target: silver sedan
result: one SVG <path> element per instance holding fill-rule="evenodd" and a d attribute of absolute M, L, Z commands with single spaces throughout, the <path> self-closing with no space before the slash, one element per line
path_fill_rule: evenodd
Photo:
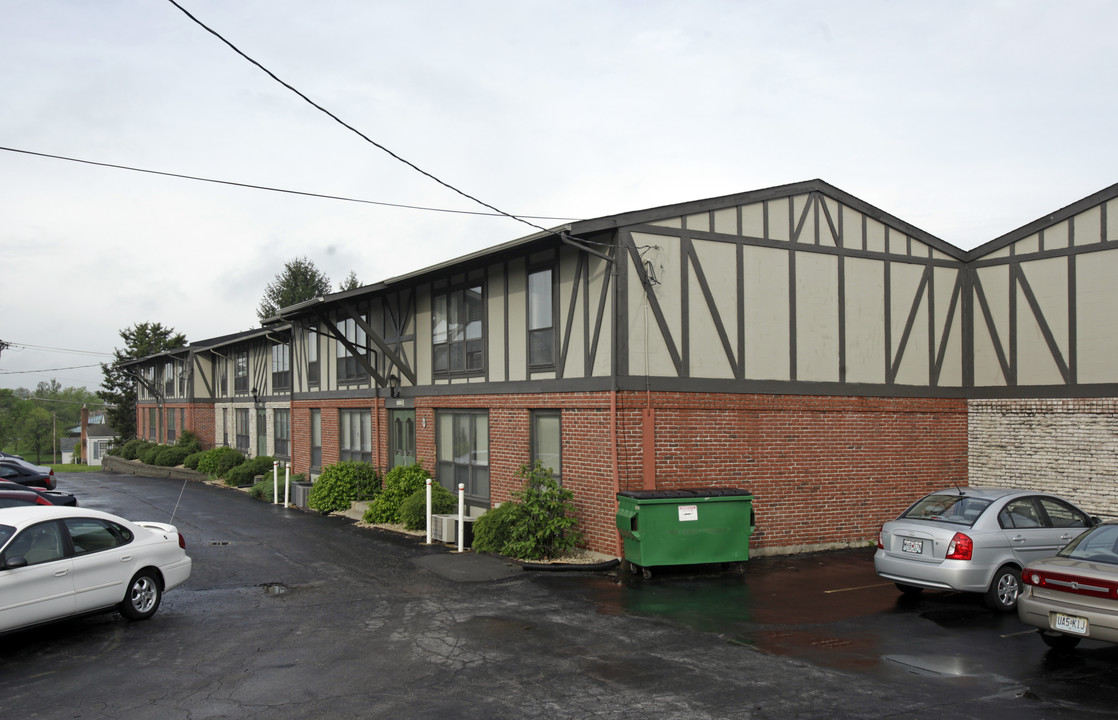
<path fill-rule="evenodd" d="M 895 520 L 885 523 L 880 534 L 874 560 L 877 575 L 894 582 L 903 593 L 917 593 L 927 588 L 982 593 L 989 607 L 1006 613 L 1015 609 L 1021 585 L 1021 569 L 1031 561 L 1051 556 L 1099 521 L 1066 500 L 1049 494 L 1004 488 L 955 487 L 931 494 L 917 501 Z"/>

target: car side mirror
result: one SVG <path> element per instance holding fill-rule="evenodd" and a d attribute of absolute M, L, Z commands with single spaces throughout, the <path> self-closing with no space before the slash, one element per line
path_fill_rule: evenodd
<path fill-rule="evenodd" d="M 6 570 L 26 567 L 28 563 L 24 556 L 18 556 L 5 561 L 1 569 Z"/>
<path fill-rule="evenodd" d="M 1091 516 L 1090 521 L 1090 527 L 1096 526 L 1102 523 L 1102 520 L 1097 516 Z"/>

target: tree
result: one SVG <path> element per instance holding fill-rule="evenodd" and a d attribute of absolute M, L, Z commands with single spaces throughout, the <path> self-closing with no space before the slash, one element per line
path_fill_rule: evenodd
<path fill-rule="evenodd" d="M 187 343 L 184 335 L 158 323 L 140 323 L 120 331 L 120 336 L 125 342 L 125 349 L 114 349 L 115 361 L 111 364 L 102 364 L 104 379 L 101 390 L 96 394 L 107 403 L 106 418 L 121 439 L 126 440 L 136 436 L 136 376 L 130 369 L 120 366 L 125 362 L 145 357 L 160 352 L 184 347 Z"/>
<path fill-rule="evenodd" d="M 282 272 L 276 275 L 275 279 L 268 284 L 257 311 L 261 323 L 267 318 L 274 316 L 281 309 L 331 293 L 331 284 L 329 278 L 316 267 L 312 261 L 304 257 L 292 260 L 286 263 Z"/>
<path fill-rule="evenodd" d="M 40 464 L 43 452 L 50 452 L 52 457 L 50 462 L 54 462 L 52 443 L 54 426 L 51 413 L 39 407 L 30 407 L 23 417 L 20 429 L 21 438 L 24 442 L 24 450 L 35 454 L 35 464 Z"/>
<path fill-rule="evenodd" d="M 360 282 L 352 269 L 345 279 L 339 285 L 339 291 L 346 291 L 355 289 L 360 287 Z"/>

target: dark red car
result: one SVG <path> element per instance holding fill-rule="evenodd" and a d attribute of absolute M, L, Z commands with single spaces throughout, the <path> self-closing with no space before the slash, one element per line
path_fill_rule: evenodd
<path fill-rule="evenodd" d="M 21 486 L 16 486 L 21 489 L 12 489 L 5 487 L 0 487 L 0 509 L 4 508 L 38 504 L 43 505 L 49 505 L 53 504 L 42 495 L 30 489 L 26 489 Z M 6 487 L 9 483 L 2 483 Z"/>

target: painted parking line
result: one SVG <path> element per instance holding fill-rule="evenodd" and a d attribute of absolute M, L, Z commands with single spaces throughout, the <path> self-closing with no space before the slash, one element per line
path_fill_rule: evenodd
<path fill-rule="evenodd" d="M 895 583 L 889 582 L 885 582 L 883 583 L 879 583 L 868 585 L 828 590 L 823 591 L 824 594 L 847 592 L 882 587 L 891 586 Z"/>

